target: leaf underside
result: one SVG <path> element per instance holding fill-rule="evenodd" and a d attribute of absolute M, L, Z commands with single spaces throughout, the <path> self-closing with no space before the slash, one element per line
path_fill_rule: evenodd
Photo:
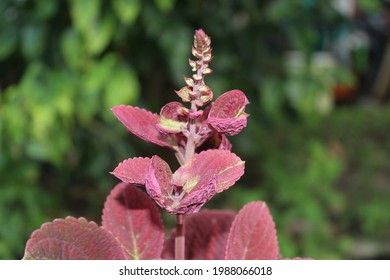
<path fill-rule="evenodd" d="M 277 236 L 274 222 L 267 206 L 264 202 L 259 201 L 255 202 L 251 202 L 242 208 L 234 219 L 229 235 L 226 250 L 226 259 L 235 260 L 248 260 L 252 259 L 273 260 L 280 258 Z"/>
<path fill-rule="evenodd" d="M 102 218 L 102 224 L 105 229 L 111 232 L 113 236 L 117 239 L 122 246 L 128 259 L 159 259 L 163 248 L 164 236 L 163 226 L 160 215 L 157 208 L 151 199 L 146 194 L 136 187 L 130 184 L 120 183 L 112 190 L 105 203 Z"/>
<path fill-rule="evenodd" d="M 43 224 L 40 229 L 34 231 L 31 237 L 26 244 L 24 260 L 115 260 L 126 259 L 124 252 L 120 245 L 111 234 L 93 222 L 89 222 L 84 218 L 77 219 L 73 217 L 68 217 L 65 219 L 56 219 L 52 222 Z"/>

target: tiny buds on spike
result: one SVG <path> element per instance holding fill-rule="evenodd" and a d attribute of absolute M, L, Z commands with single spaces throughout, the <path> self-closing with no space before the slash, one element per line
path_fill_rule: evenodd
<path fill-rule="evenodd" d="M 183 102 L 190 102 L 191 100 L 190 95 L 192 91 L 186 86 L 182 87 L 179 91 L 175 91 L 177 95 L 181 98 Z"/>
<path fill-rule="evenodd" d="M 198 50 L 193 47 L 192 48 L 192 52 L 193 56 L 194 56 L 199 59 L 202 59 L 202 53 L 198 51 Z"/>
<path fill-rule="evenodd" d="M 189 87 L 193 87 L 195 84 L 193 79 L 186 77 L 184 77 L 184 80 Z"/>
<path fill-rule="evenodd" d="M 211 54 L 206 54 L 203 56 L 203 60 L 205 63 L 209 63 L 212 59 L 212 58 Z"/>
<path fill-rule="evenodd" d="M 193 77 L 195 81 L 199 81 L 202 80 L 202 75 L 198 74 L 194 74 Z"/>
<path fill-rule="evenodd" d="M 210 74 L 212 73 L 212 69 L 208 68 L 206 68 L 201 72 L 205 75 Z"/>
<path fill-rule="evenodd" d="M 193 71 L 197 71 L 200 67 L 197 62 L 190 59 L 189 60 L 189 65 L 191 66 L 192 70 Z"/>

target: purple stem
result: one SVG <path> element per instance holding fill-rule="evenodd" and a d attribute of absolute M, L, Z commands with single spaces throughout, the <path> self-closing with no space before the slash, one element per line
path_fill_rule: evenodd
<path fill-rule="evenodd" d="M 177 216 L 176 214 L 176 228 L 175 247 L 175 259 L 178 260 L 184 260 L 185 258 L 185 240 L 184 221 L 184 217 L 182 214 L 178 214 Z"/>

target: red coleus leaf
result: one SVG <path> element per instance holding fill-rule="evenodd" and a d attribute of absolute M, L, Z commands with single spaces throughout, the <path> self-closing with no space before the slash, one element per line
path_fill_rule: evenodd
<path fill-rule="evenodd" d="M 238 90 L 231 90 L 221 95 L 215 102 L 212 106 L 209 114 L 208 121 L 209 125 L 219 132 L 224 133 L 231 136 L 239 133 L 242 129 L 246 127 L 247 123 L 247 115 L 244 111 L 246 106 L 249 102 L 245 95 L 242 91 Z"/>
<path fill-rule="evenodd" d="M 227 243 L 226 252 L 226 259 L 243 259 L 241 260 L 255 259 L 272 260 L 280 258 L 277 236 L 274 222 L 267 206 L 264 202 L 259 201 L 257 202 L 252 202 L 243 207 L 236 216 L 231 227 Z"/>
<path fill-rule="evenodd" d="M 122 246 L 128 259 L 159 259 L 163 248 L 164 236 L 163 226 L 160 215 L 157 208 L 151 199 L 143 192 L 136 187 L 130 184 L 120 183 L 113 189 L 107 198 L 103 209 L 102 222 L 103 227 L 115 237 Z"/>
<path fill-rule="evenodd" d="M 190 161 L 182 166 L 174 174 L 173 175 L 167 163 L 157 156 L 154 156 L 148 173 L 146 177 L 146 189 L 150 196 L 162 207 L 166 209 L 169 213 L 178 214 L 187 214 L 196 212 L 218 192 L 225 190 L 234 184 L 244 173 L 244 163 L 239 157 L 227 150 L 208 150 L 195 155 Z"/>
<path fill-rule="evenodd" d="M 147 142 L 149 142 L 163 147 L 167 147 L 172 148 L 172 144 L 168 135 L 162 133 L 157 129 L 157 125 L 159 121 L 159 116 L 148 111 L 140 108 L 131 106 L 119 105 L 120 106 L 115 106 L 112 110 L 114 114 L 130 132 Z"/>
<path fill-rule="evenodd" d="M 159 122 L 156 127 L 163 133 L 179 133 L 186 129 L 187 129 L 187 125 L 188 117 L 189 110 L 180 103 L 178 102 L 170 102 L 161 109 L 160 114 Z"/>
<path fill-rule="evenodd" d="M 225 258 L 225 250 L 230 227 L 236 214 L 232 211 L 216 210 L 204 210 L 197 213 L 187 216 L 184 223 L 185 229 L 185 259 L 194 260 L 217 260 Z M 174 244 L 175 234 L 174 230 L 164 244 L 164 248 L 162 258 L 167 259 L 174 259 Z"/>
<path fill-rule="evenodd" d="M 150 166 L 151 160 L 150 158 L 131 158 L 126 160 L 125 160 L 118 165 L 112 173 L 115 176 L 124 182 L 127 183 L 139 185 L 145 185 L 145 178 Z"/>
<path fill-rule="evenodd" d="M 168 205 L 167 202 L 174 202 L 174 197 L 172 181 L 172 173 L 170 168 L 168 164 L 158 156 L 153 156 L 149 170 L 145 180 L 146 189 L 151 198 L 153 198 L 160 207 L 164 208 Z"/>
<path fill-rule="evenodd" d="M 93 222 L 89 222 L 83 218 L 76 219 L 70 216 L 65 219 L 56 219 L 52 222 L 43 224 L 40 229 L 34 231 L 31 237 L 27 242 L 23 259 L 27 260 L 45 260 L 49 259 L 56 260 L 103 260 L 126 259 L 124 252 L 120 245 L 110 233 Z"/>
<path fill-rule="evenodd" d="M 207 150 L 199 154 L 195 154 L 191 161 L 178 169 L 174 175 L 174 182 L 177 186 L 184 183 L 184 191 L 188 192 L 195 190 L 203 185 L 216 179 L 216 191 L 221 192 L 227 189 L 231 186 L 243 175 L 245 162 L 241 160 L 238 156 L 231 152 L 226 150 Z"/>

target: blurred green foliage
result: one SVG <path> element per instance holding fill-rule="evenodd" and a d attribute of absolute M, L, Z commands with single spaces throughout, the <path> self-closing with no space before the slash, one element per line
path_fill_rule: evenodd
<path fill-rule="evenodd" d="M 256 199 L 266 200 L 275 219 L 282 252 L 285 257 L 302 256 L 318 258 L 354 258 L 350 250 L 356 240 L 367 239 L 380 242 L 389 236 L 389 212 L 383 211 L 389 200 L 389 164 L 386 160 L 388 137 L 385 132 L 389 125 L 388 110 L 333 109 L 332 88 L 339 83 L 351 85 L 355 82 L 351 70 L 330 58 L 328 52 L 339 27 L 348 23 L 332 6 L 332 1 L 294 0 L 259 1 L 253 0 L 234 1 L 116 0 L 74 0 L 62 1 L 40 0 L 2 0 L 0 4 L 0 207 L 0 259 L 20 258 L 29 235 L 44 222 L 69 215 L 82 216 L 99 221 L 105 197 L 117 181 L 109 173 L 121 160 L 134 156 L 149 156 L 165 152 L 130 136 L 109 111 L 116 104 L 133 104 L 158 112 L 163 104 L 177 97 L 173 92 L 183 85 L 183 76 L 190 73 L 188 62 L 194 29 L 202 28 L 211 36 L 214 58 L 210 66 L 215 72 L 206 80 L 216 96 L 233 88 L 242 89 L 248 96 L 250 117 L 247 130 L 233 140 L 235 150 L 246 162 L 246 173 L 238 185 L 214 200 L 207 206 L 240 209 L 244 203 Z M 375 10 L 375 6 L 363 1 L 367 3 L 367 10 Z"/>

